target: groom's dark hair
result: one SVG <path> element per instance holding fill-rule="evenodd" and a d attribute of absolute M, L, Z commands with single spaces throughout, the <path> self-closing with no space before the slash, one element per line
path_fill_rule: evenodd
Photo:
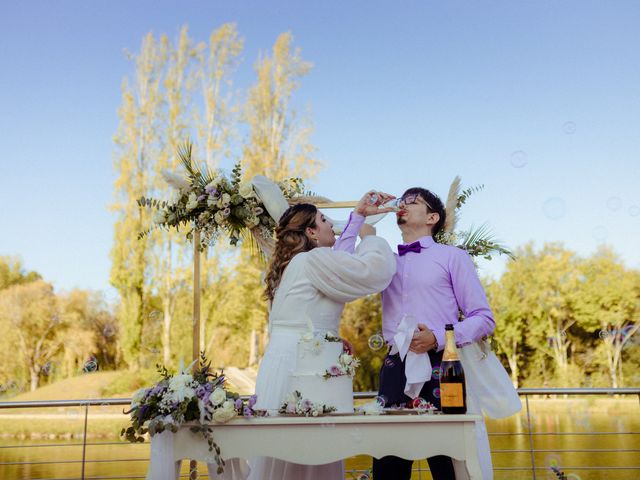
<path fill-rule="evenodd" d="M 426 189 L 419 187 L 413 187 L 406 190 L 402 196 L 403 197 L 410 194 L 417 194 L 428 204 L 427 209 L 428 213 L 439 213 L 439 219 L 432 229 L 432 235 L 435 239 L 436 236 L 444 226 L 446 219 L 446 212 L 444 204 L 437 195 Z"/>

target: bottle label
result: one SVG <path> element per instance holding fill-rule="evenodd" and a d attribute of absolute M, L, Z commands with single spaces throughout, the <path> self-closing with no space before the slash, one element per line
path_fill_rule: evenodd
<path fill-rule="evenodd" d="M 441 397 L 441 406 L 446 407 L 464 407 L 463 384 L 461 383 L 440 383 Z"/>

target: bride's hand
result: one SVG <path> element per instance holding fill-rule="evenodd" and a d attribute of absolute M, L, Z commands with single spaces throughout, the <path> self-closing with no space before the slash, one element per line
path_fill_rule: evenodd
<path fill-rule="evenodd" d="M 391 207 L 384 207 L 378 208 L 382 205 L 396 198 L 395 196 L 380 191 L 370 190 L 359 201 L 354 211 L 358 214 L 364 216 L 393 212 L 395 210 Z"/>

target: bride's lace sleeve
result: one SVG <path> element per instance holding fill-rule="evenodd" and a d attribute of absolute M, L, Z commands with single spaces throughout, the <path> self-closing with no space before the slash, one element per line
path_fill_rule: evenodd
<path fill-rule="evenodd" d="M 306 260 L 304 264 L 305 272 L 313 285 L 324 294 L 333 300 L 346 303 L 366 295 L 379 292 L 388 286 L 395 272 L 396 264 L 394 256 L 385 240 L 375 236 L 369 236 L 362 240 L 354 253 L 349 253 L 342 251 L 335 251 L 328 248 L 316 248 L 306 254 Z"/>

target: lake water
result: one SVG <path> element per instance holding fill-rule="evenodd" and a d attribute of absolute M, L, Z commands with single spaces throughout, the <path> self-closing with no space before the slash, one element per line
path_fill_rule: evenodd
<path fill-rule="evenodd" d="M 626 399 L 621 403 L 612 399 L 603 404 L 587 400 L 582 402 L 556 400 L 531 402 L 531 436 L 525 414 L 504 420 L 488 420 L 487 425 L 489 431 L 496 479 L 504 480 L 532 479 L 531 466 L 531 454 L 527 451 L 531 441 L 536 450 L 535 459 L 537 479 L 556 479 L 548 467 L 558 464 L 571 480 L 619 479 L 631 480 L 640 479 L 640 469 L 632 470 L 624 467 L 640 467 L 640 406 L 637 399 Z M 1 439 L 0 444 L 0 479 L 62 479 L 81 478 L 82 464 L 82 446 L 78 439 L 43 439 L 35 440 Z M 149 449 L 148 443 L 133 445 L 116 439 L 90 439 L 86 449 L 85 478 L 105 477 L 120 478 L 143 478 L 146 472 Z M 370 468 L 370 458 L 361 456 L 347 459 L 347 479 L 353 479 Z M 414 464 L 414 468 L 426 470 L 414 472 L 414 479 L 430 479 L 425 460 Z M 81 419 L 68 419 L 75 423 L 70 432 L 81 432 Z M 34 462 L 30 465 L 11 465 L 12 462 Z M 188 474 L 188 462 L 184 462 L 183 473 Z M 561 435 L 548 435 L 549 432 L 561 432 Z M 206 471 L 206 466 L 200 465 L 200 472 Z M 593 450 L 608 450 L 599 453 Z"/>

